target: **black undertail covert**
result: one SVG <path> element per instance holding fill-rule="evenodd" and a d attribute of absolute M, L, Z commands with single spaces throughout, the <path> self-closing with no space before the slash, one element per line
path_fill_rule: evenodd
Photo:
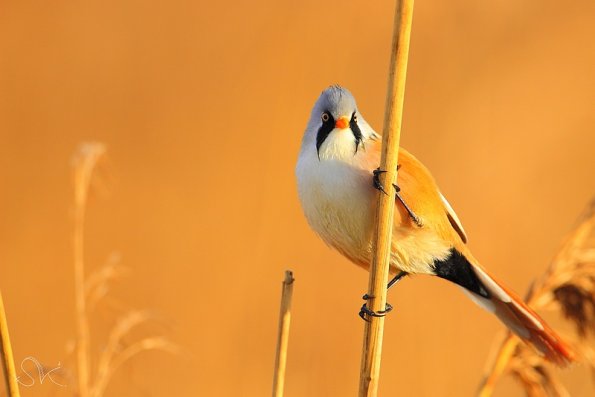
<path fill-rule="evenodd" d="M 459 285 L 474 293 L 488 299 L 490 295 L 481 281 L 480 281 L 468 260 L 460 252 L 453 248 L 452 248 L 448 257 L 444 260 L 434 262 L 434 268 L 435 274 L 439 277 L 446 279 Z"/>

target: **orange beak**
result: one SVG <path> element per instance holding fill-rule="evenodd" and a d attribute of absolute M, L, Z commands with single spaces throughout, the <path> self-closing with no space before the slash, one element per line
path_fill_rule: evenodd
<path fill-rule="evenodd" d="M 350 123 L 348 118 L 344 117 L 342 117 L 338 119 L 335 124 L 335 127 L 340 129 L 344 129 L 348 127 Z"/>

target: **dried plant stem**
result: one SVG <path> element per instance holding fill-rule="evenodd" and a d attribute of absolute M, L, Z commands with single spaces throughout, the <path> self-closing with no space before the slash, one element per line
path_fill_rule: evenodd
<path fill-rule="evenodd" d="M 414 0 L 397 0 L 394 23 L 391 56 L 385 114 L 381 160 L 380 168 L 385 171 L 383 185 L 392 192 L 392 185 L 397 175 L 398 154 L 403 108 L 409 46 Z M 379 194 L 379 198 L 376 216 L 376 228 L 373 247 L 373 258 L 370 274 L 368 292 L 370 310 L 377 312 L 385 309 L 391 244 L 392 238 L 392 227 L 395 201 L 393 194 Z M 377 396 L 384 323 L 384 317 L 371 317 L 365 326 L 360 376 L 359 396 Z"/>
<path fill-rule="evenodd" d="M 277 346 L 275 363 L 273 387 L 273 397 L 282 397 L 284 390 L 285 374 L 288 342 L 291 316 L 291 306 L 294 280 L 292 272 L 288 270 L 285 273 L 285 277 L 282 286 L 282 291 Z"/>
<path fill-rule="evenodd" d="M 74 224 L 74 266 L 75 288 L 76 321 L 77 341 L 77 373 L 79 393 L 80 397 L 85 397 L 89 396 L 89 379 L 90 365 L 88 359 L 90 355 L 89 328 L 86 316 L 86 306 L 84 284 L 83 236 L 84 224 L 84 202 L 77 201 L 75 205 Z"/>
<path fill-rule="evenodd" d="M 104 145 L 96 143 L 81 145 L 80 151 L 74 157 L 74 233 L 73 237 L 74 261 L 75 295 L 77 347 L 77 364 L 78 396 L 83 397 L 90 397 L 90 334 L 86 306 L 86 296 L 84 262 L 84 232 L 85 210 L 92 173 L 99 159 L 105 152 Z"/>
<path fill-rule="evenodd" d="M 19 391 L 12 350 L 4 306 L 1 291 L 0 293 L 0 350 L 3 366 L 4 376 L 9 397 L 19 397 Z"/>
<path fill-rule="evenodd" d="M 520 340 L 512 335 L 510 332 L 506 332 L 503 342 L 499 346 L 497 353 L 490 364 L 489 370 L 485 372 L 489 374 L 485 379 L 478 392 L 478 397 L 490 397 L 493 393 L 497 381 L 506 369 L 509 361 L 512 357 L 517 346 Z"/>

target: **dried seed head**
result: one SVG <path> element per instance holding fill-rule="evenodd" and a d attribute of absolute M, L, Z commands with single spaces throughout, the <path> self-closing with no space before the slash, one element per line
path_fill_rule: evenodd
<path fill-rule="evenodd" d="M 552 291 L 555 298 L 561 306 L 563 313 L 567 319 L 573 322 L 576 327 L 578 335 L 582 338 L 587 337 L 589 332 L 595 334 L 595 290 L 589 291 L 575 284 L 565 284 Z"/>

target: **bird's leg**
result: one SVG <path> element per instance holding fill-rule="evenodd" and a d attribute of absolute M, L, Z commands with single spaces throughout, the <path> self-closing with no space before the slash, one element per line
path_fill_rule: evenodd
<path fill-rule="evenodd" d="M 366 315 L 376 317 L 383 317 L 393 309 L 393 306 L 387 302 L 386 305 L 385 310 L 380 311 L 376 312 L 373 311 L 368 308 L 366 303 L 363 304 L 360 310 L 359 315 L 364 321 L 370 321 L 364 316 Z M 389 289 L 401 280 L 403 277 L 407 275 L 407 272 L 401 271 L 392 278 L 389 282 L 387 286 L 387 290 Z M 362 297 L 366 301 L 374 297 L 367 294 Z"/>
<path fill-rule="evenodd" d="M 399 271 L 389 282 L 387 286 L 387 290 L 388 290 L 393 286 L 399 282 L 402 278 L 408 274 L 407 272 L 403 271 Z"/>
<path fill-rule="evenodd" d="M 406 203 L 400 194 L 400 190 L 401 190 L 399 186 L 395 184 L 393 184 L 394 189 L 395 187 L 396 193 L 396 197 L 401 203 L 404 207 L 408 213 L 409 216 L 418 227 L 422 227 L 424 225 L 423 224 L 420 219 L 410 208 Z"/>
<path fill-rule="evenodd" d="M 408 213 L 408 214 L 413 221 L 418 227 L 424 226 L 420 219 L 411 209 L 406 203 L 400 193 L 401 190 L 399 186 L 393 183 L 396 193 L 396 197 L 401 203 L 404 207 Z M 385 194 L 388 195 L 381 182 L 380 183 L 379 175 L 388 171 L 384 170 L 381 170 L 378 168 L 373 171 L 373 185 L 376 189 L 381 191 Z M 397 171 L 400 169 L 401 165 L 399 164 L 397 167 Z"/>

